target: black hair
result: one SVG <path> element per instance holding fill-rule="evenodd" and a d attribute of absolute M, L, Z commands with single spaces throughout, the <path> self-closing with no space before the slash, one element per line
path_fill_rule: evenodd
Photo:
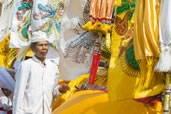
<path fill-rule="evenodd" d="M 59 8 L 60 8 L 64 9 L 64 5 L 63 2 L 61 2 L 58 4 Z"/>

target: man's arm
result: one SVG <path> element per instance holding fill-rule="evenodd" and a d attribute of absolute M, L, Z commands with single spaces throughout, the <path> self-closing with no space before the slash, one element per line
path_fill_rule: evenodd
<path fill-rule="evenodd" d="M 58 89 L 59 89 L 60 85 L 58 85 L 59 78 L 57 74 L 54 80 L 53 95 L 56 96 L 57 96 L 61 94 Z"/>
<path fill-rule="evenodd" d="M 59 72 L 58 69 L 55 77 L 55 80 L 53 92 L 53 95 L 56 96 L 60 95 L 64 93 L 68 90 L 70 89 L 68 85 L 66 84 L 58 85 L 59 79 L 59 75 L 58 77 Z"/>
<path fill-rule="evenodd" d="M 28 70 L 29 71 L 26 65 L 23 64 L 22 63 L 17 71 L 15 78 L 16 76 L 16 82 L 14 94 L 13 103 L 13 114 L 24 114 L 24 110 L 23 110 L 24 108 L 23 103 L 24 103 L 23 99 L 24 101 L 24 95 L 27 83 L 27 79 L 28 79 L 29 74 Z"/>

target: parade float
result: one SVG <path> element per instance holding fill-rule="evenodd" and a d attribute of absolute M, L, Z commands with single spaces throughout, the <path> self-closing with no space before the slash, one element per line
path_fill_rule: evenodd
<path fill-rule="evenodd" d="M 16 60 L 20 61 L 29 56 L 32 56 L 32 52 L 28 50 L 28 46 L 31 36 L 32 31 L 40 30 L 46 32 L 49 37 L 50 43 L 50 50 L 47 58 L 51 60 L 60 67 L 59 68 L 61 78 L 58 84 L 66 83 L 70 86 L 70 90 L 64 94 L 55 99 L 52 106 L 53 108 L 53 114 L 68 114 L 72 113 L 77 114 L 146 114 L 162 114 L 163 112 L 162 98 L 165 88 L 165 77 L 163 73 L 155 72 L 154 68 L 158 60 L 160 54 L 159 35 L 159 20 L 160 0 L 153 2 L 150 0 L 43 0 L 45 1 L 38 0 L 34 1 L 30 0 L 8 0 L 8 2 L 1 1 L 1 14 L 0 21 L 2 25 L 0 28 L 0 36 L 1 42 L 0 49 L 0 66 L 13 69 L 13 65 Z M 169 110 L 168 100 L 165 104 L 165 110 Z M 3 15 L 8 13 L 10 18 Z M 166 81 L 168 85 L 170 84 Z"/>

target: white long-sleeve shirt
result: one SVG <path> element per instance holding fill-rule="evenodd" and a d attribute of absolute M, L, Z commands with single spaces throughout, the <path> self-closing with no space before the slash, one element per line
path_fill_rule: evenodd
<path fill-rule="evenodd" d="M 27 60 L 21 63 L 21 64 L 16 74 L 16 85 L 14 93 L 13 110 L 13 114 L 51 114 L 51 106 L 53 95 L 57 95 L 60 94 L 58 90 L 58 74 L 57 76 L 58 71 L 57 66 L 50 61 L 49 60 L 45 60 L 45 65 L 41 64 L 41 62 L 35 57 L 32 58 Z"/>

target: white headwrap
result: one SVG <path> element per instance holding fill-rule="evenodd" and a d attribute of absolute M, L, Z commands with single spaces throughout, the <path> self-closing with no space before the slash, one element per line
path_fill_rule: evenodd
<path fill-rule="evenodd" d="M 10 75 L 5 69 L 5 68 L 0 67 L 0 88 L 5 88 L 13 92 L 14 91 L 15 83 L 14 79 L 10 76 Z"/>
<path fill-rule="evenodd" d="M 45 32 L 39 31 L 34 32 L 32 34 L 31 43 L 42 41 L 48 41 L 48 38 Z"/>

